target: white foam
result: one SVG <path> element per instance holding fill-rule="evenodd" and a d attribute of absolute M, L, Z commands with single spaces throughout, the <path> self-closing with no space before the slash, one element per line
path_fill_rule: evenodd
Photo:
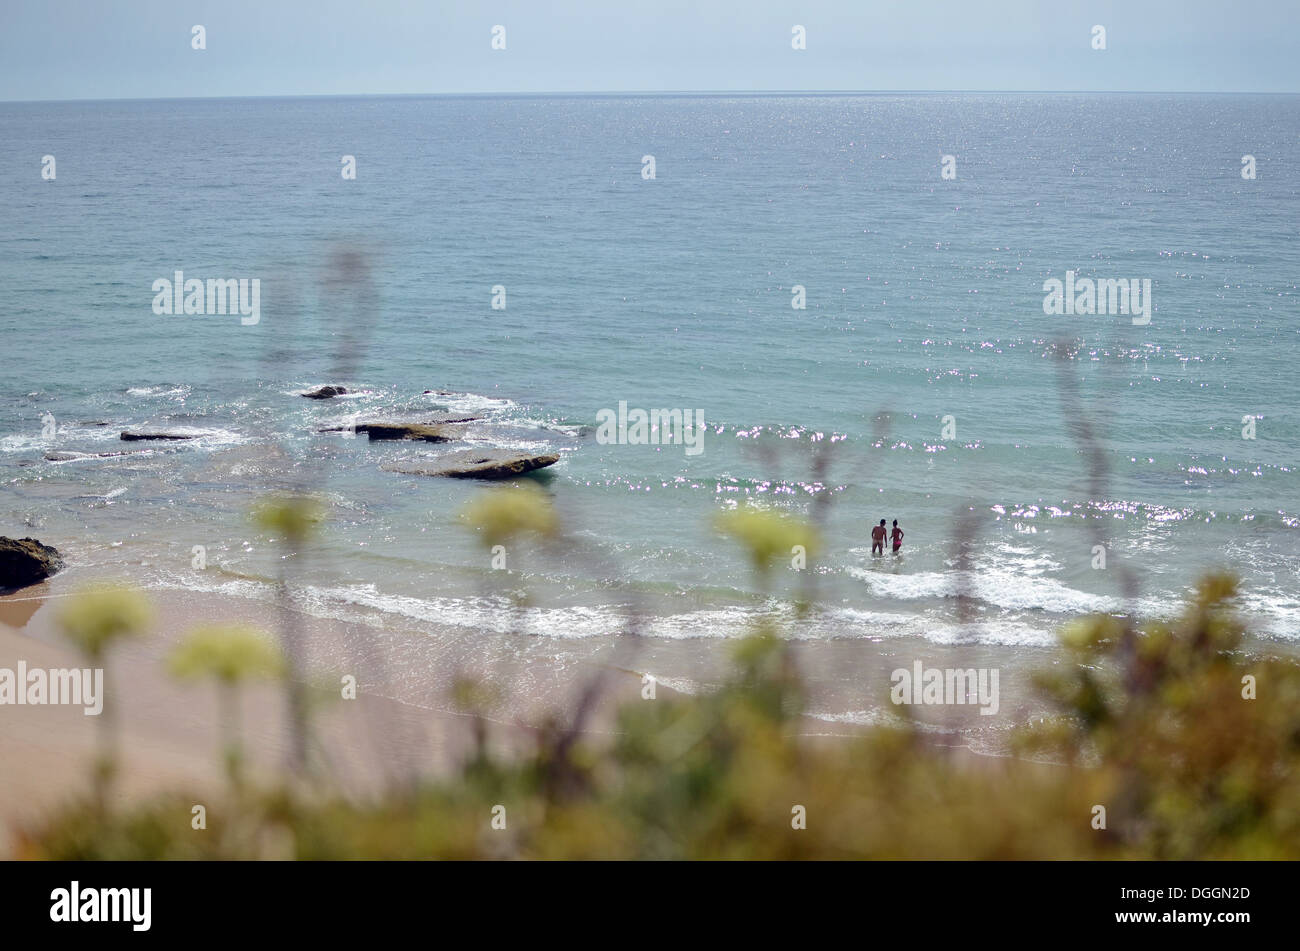
<path fill-rule="evenodd" d="M 966 625 L 934 621 L 920 615 L 835 608 L 800 618 L 793 604 L 773 602 L 758 607 L 734 606 L 644 617 L 635 625 L 625 611 L 609 606 L 517 607 L 501 598 L 431 596 L 415 597 L 380 592 L 375 585 L 307 586 L 293 595 L 299 607 L 314 616 L 383 626 L 382 616 L 400 617 L 419 622 L 503 634 L 517 634 L 570 640 L 621 635 L 635 630 L 643 636 L 666 640 L 741 638 L 753 632 L 762 620 L 773 620 L 796 641 L 817 641 L 848 638 L 916 637 L 942 644 L 970 644 L 1020 646 L 1046 646 L 1055 643 L 1054 626 L 1011 621 L 984 622 Z M 273 600 L 276 591 L 271 584 L 241 579 L 221 579 L 195 573 L 168 577 L 168 586 L 262 600 Z M 360 616 L 353 607 L 378 612 L 379 618 Z"/>
<path fill-rule="evenodd" d="M 57 440 L 50 437 L 44 437 L 38 431 L 31 434 L 12 434 L 0 437 L 0 451 L 8 452 L 51 451 L 57 449 Z"/>
<path fill-rule="evenodd" d="M 187 385 L 160 385 L 156 386 L 131 387 L 126 390 L 127 395 L 138 397 L 162 397 L 185 396 L 189 394 L 192 389 Z"/>
<path fill-rule="evenodd" d="M 530 429 L 537 429 L 558 432 L 571 437 L 576 438 L 580 436 L 584 428 L 581 424 L 565 424 L 550 420 L 522 417 L 508 420 L 509 425 Z"/>
<path fill-rule="evenodd" d="M 506 413 L 516 408 L 519 404 L 509 399 L 470 393 L 440 393 L 428 395 L 430 399 L 448 407 L 450 411 L 458 413 L 482 413 L 487 412 Z"/>
<path fill-rule="evenodd" d="M 973 597 L 1008 610 L 1043 610 L 1065 614 L 1103 613 L 1123 610 L 1121 599 L 1073 589 L 1054 578 L 1022 573 L 1013 569 L 985 567 L 969 573 L 965 581 L 965 591 Z M 865 581 L 874 595 L 902 600 L 955 598 L 963 590 L 961 574 L 957 572 L 919 572 L 907 574 L 888 574 L 854 566 L 846 569 L 850 575 Z"/>
<path fill-rule="evenodd" d="M 1255 634 L 1260 634 L 1292 640 L 1300 639 L 1300 600 L 1293 596 L 1277 591 L 1266 591 L 1251 589 L 1241 594 L 1239 598 L 1248 631 Z"/>
<path fill-rule="evenodd" d="M 889 727 L 900 729 L 910 726 L 919 732 L 947 734 L 961 733 L 962 729 L 929 723 L 914 719 L 907 720 L 884 706 L 879 708 L 848 711 L 834 713 L 828 712 L 808 711 L 807 715 L 825 722 L 849 724 L 858 726 Z"/>
<path fill-rule="evenodd" d="M 685 695 L 697 696 L 705 693 L 710 689 L 701 683 L 687 678 L 665 677 L 647 672 L 656 684 L 663 685 L 669 689 Z"/>

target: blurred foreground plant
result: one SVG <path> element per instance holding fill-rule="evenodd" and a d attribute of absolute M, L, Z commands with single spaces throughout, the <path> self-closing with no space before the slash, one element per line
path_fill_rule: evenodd
<path fill-rule="evenodd" d="M 577 780 L 557 789 L 548 779 L 552 745 L 540 744 L 536 754 L 493 762 L 485 752 L 453 776 L 427 778 L 413 795 L 366 803 L 273 789 L 252 792 L 246 808 L 213 811 L 216 825 L 241 825 L 240 835 L 192 836 L 186 797 L 169 798 L 96 819 L 71 807 L 19 842 L 21 856 L 51 858 L 259 857 L 275 841 L 274 854 L 305 858 L 1112 858 L 1300 858 L 1300 667 L 1288 660 L 1244 659 L 1228 579 L 1210 578 L 1177 622 L 1150 627 L 1140 638 L 1131 671 L 1116 662 L 1118 621 L 1103 616 L 1074 625 L 1065 636 L 1071 659 L 1043 681 L 1063 715 L 1024 732 L 1021 751 L 1053 755 L 1053 762 L 957 755 L 906 724 L 873 728 L 854 738 L 812 736 L 801 716 L 802 686 L 782 661 L 783 641 L 773 629 L 736 643 L 736 671 L 718 690 L 699 696 L 668 696 L 619 706 L 613 737 L 586 734 L 566 756 Z M 497 804 L 508 810 L 508 828 L 493 830 L 490 819 Z M 1097 803 L 1108 808 L 1108 830 L 1092 828 Z M 1247 676 L 1258 684 L 1257 700 L 1243 696 Z"/>
<path fill-rule="evenodd" d="M 260 527 L 276 535 L 285 548 L 292 551 L 300 550 L 313 534 L 324 517 L 322 506 L 315 498 L 306 495 L 284 494 L 270 497 L 259 502 L 253 509 L 253 521 Z"/>
<path fill-rule="evenodd" d="M 307 768 L 307 753 L 310 743 L 310 715 L 308 691 L 306 683 L 306 653 L 299 618 L 292 608 L 290 594 L 290 572 L 296 566 L 310 539 L 324 518 L 322 503 L 311 495 L 290 493 L 270 497 L 255 505 L 252 514 L 254 523 L 276 536 L 283 552 L 277 589 L 279 622 L 278 627 L 285 663 L 287 709 L 291 735 L 288 753 L 288 766 L 293 773 L 300 773 Z"/>
<path fill-rule="evenodd" d="M 254 679 L 268 679 L 280 676 L 284 671 L 283 657 L 262 632 L 248 626 L 233 625 L 210 625 L 197 628 L 168 656 L 171 673 L 181 679 L 211 678 L 217 683 L 225 767 L 232 788 L 240 786 L 242 773 L 241 721 L 238 692 L 241 683 Z"/>
<path fill-rule="evenodd" d="M 1152 858 L 1183 859 L 1296 857 L 1300 837 L 1300 672 L 1294 663 L 1277 660 L 1247 661 L 1241 652 L 1244 626 L 1234 609 L 1237 582 L 1225 574 L 1204 577 L 1179 619 L 1149 625 L 1129 646 L 1124 622 L 1107 616 L 1089 619 L 1069 625 L 1061 637 L 1070 662 L 1038 677 L 1040 686 L 1054 701 L 1064 716 L 1024 731 L 1018 746 L 1022 751 L 1046 751 L 1073 764 L 1094 756 L 1114 785 L 1111 831 L 1128 850 Z"/>
<path fill-rule="evenodd" d="M 108 652 L 116 642 L 139 635 L 147 629 L 152 620 L 152 611 L 148 602 L 140 592 L 124 585 L 94 584 L 77 592 L 58 614 L 57 622 L 63 633 L 81 652 L 90 668 L 104 668 Z M 108 669 L 104 669 L 104 706 L 98 718 L 98 748 L 93 769 L 94 802 L 98 811 L 105 811 L 109 793 L 118 768 L 119 724 L 115 703 L 109 700 L 110 684 Z"/>
<path fill-rule="evenodd" d="M 481 544 L 489 549 L 499 545 L 508 545 L 525 536 L 544 538 L 552 537 L 557 531 L 558 523 L 551 501 L 543 490 L 529 483 L 521 483 L 515 487 L 493 489 L 483 493 L 464 507 L 460 516 L 462 522 L 477 533 Z"/>
<path fill-rule="evenodd" d="M 820 546 L 819 534 L 810 524 L 795 516 L 759 507 L 746 507 L 723 512 L 715 520 L 715 526 L 720 532 L 733 538 L 742 544 L 760 581 L 765 581 L 772 566 L 776 561 L 791 559 L 801 552 L 806 558 L 816 554 Z"/>

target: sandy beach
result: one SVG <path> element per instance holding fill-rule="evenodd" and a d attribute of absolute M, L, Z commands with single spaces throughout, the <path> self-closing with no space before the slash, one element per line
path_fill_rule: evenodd
<path fill-rule="evenodd" d="M 153 632 L 115 651 L 106 670 L 107 703 L 117 704 L 121 733 L 120 802 L 175 789 L 221 789 L 217 697 L 212 684 L 180 684 L 166 670 L 165 657 L 183 632 L 202 622 L 265 622 L 263 605 L 232 598 L 179 595 L 161 597 L 151 596 L 157 612 Z M 467 718 L 447 709 L 424 708 L 363 691 L 355 698 L 322 708 L 314 724 L 331 785 L 354 796 L 378 792 L 404 772 L 444 770 L 465 755 L 470 737 Z M 77 706 L 6 706 L 0 740 L 4 779 L 0 784 L 0 826 L 32 821 L 51 808 L 87 791 L 99 723 Z M 64 668 L 85 666 L 81 658 L 57 633 L 56 611 L 68 592 L 56 579 L 0 598 L 0 667 Z M 241 692 L 243 738 L 250 776 L 268 778 L 284 763 L 289 736 L 281 692 L 269 685 L 252 685 Z M 528 730 L 504 722 L 491 730 L 493 745 L 502 750 L 529 742 Z M 346 632 L 317 621 L 309 633 L 319 644 Z"/>
<path fill-rule="evenodd" d="M 593 677 L 603 675 L 600 699 L 584 731 L 597 740 L 614 729 L 614 712 L 621 703 L 641 702 L 643 671 L 656 671 L 656 697 L 673 697 L 676 677 L 698 686 L 725 676 L 728 645 L 713 638 L 647 643 L 632 652 L 612 638 L 607 645 L 584 644 L 585 662 L 571 663 L 562 644 L 542 644 L 543 638 L 503 639 L 495 655 L 476 650 L 477 665 L 463 663 L 439 638 L 299 614 L 309 645 L 311 679 L 340 698 L 322 705 L 314 721 L 314 738 L 325 765 L 321 784 L 350 796 L 371 796 L 410 776 L 443 774 L 468 756 L 472 743 L 471 718 L 458 711 L 448 696 L 451 677 L 468 674 L 496 686 L 500 701 L 489 717 L 489 743 L 502 756 L 530 748 L 553 714 L 564 717 Z M 106 704 L 115 704 L 120 723 L 121 767 L 116 794 L 119 804 L 168 791 L 222 789 L 217 696 L 212 684 L 179 684 L 166 668 L 167 653 L 197 624 L 238 621 L 270 630 L 276 614 L 262 601 L 206 593 L 150 591 L 155 614 L 152 632 L 115 649 L 106 668 Z M 0 740 L 0 823 L 9 831 L 86 792 L 100 723 L 77 706 L 5 705 Z M 85 664 L 59 633 L 56 615 L 76 584 L 59 576 L 0 598 L 0 667 L 76 668 Z M 909 663 L 918 645 L 856 640 L 812 645 L 799 649 L 799 666 L 813 689 L 808 708 L 815 714 L 820 695 L 858 689 L 866 695 L 887 688 L 889 670 Z M 242 730 L 249 776 L 269 780 L 284 764 L 289 737 L 282 694 L 270 685 L 252 685 L 241 691 Z M 935 743 L 982 752 L 995 751 L 978 743 L 985 724 L 974 706 L 921 712 Z M 848 736 L 887 717 L 864 712 L 863 718 L 805 716 L 800 731 L 814 742 Z M 1004 675 L 995 735 L 1028 715 L 1023 681 Z M 977 667 L 990 658 L 925 644 L 925 657 Z M 360 686 L 355 700 L 343 700 L 338 685 L 345 674 L 355 675 Z M 490 635 L 461 631 L 453 639 L 472 643 Z"/>

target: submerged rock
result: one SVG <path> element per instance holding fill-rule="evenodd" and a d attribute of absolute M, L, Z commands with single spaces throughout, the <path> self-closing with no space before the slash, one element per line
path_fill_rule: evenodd
<path fill-rule="evenodd" d="M 333 385 L 325 385 L 313 390 L 300 394 L 304 397 L 311 399 L 326 399 L 347 393 L 346 387 Z"/>
<path fill-rule="evenodd" d="M 170 432 L 144 432 L 122 431 L 119 438 L 124 441 L 167 440 L 188 440 L 197 438 L 196 434 L 186 434 Z"/>
<path fill-rule="evenodd" d="M 45 545 L 33 538 L 14 539 L 0 536 L 0 588 L 18 588 L 27 586 L 45 579 L 65 566 L 61 555 L 54 547 Z"/>
<path fill-rule="evenodd" d="M 531 455 L 502 450 L 468 450 L 450 454 L 438 459 L 434 465 L 420 467 L 404 466 L 384 466 L 385 471 L 414 475 L 438 476 L 457 478 L 503 479 L 517 476 L 555 464 L 561 457 L 557 454 L 545 454 Z"/>
<path fill-rule="evenodd" d="M 127 455 L 148 450 L 125 450 L 121 451 L 99 452 L 54 451 L 44 454 L 44 460 L 54 462 L 73 461 L 86 459 L 114 457 Z"/>

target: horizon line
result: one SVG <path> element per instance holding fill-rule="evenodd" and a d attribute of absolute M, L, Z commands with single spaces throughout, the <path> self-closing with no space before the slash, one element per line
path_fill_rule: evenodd
<path fill-rule="evenodd" d="M 1044 90 L 1018 89 L 883 89 L 861 90 L 671 90 L 535 91 L 319 93 L 141 97 L 129 96 L 98 98 L 0 99 L 0 105 L 26 105 L 71 103 L 144 102 L 191 102 L 245 100 L 385 98 L 441 98 L 454 99 L 477 98 L 765 98 L 881 96 L 898 95 L 989 95 L 994 94 L 1062 96 L 1067 95 L 1266 96 L 1300 96 L 1300 91 L 1224 90 L 1108 90 L 1074 89 Z"/>

